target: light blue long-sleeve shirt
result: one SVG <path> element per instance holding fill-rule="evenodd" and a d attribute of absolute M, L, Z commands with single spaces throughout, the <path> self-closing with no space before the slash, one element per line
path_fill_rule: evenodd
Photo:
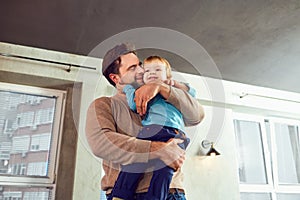
<path fill-rule="evenodd" d="M 176 107 L 169 103 L 165 101 L 165 99 L 159 94 L 158 93 L 148 104 L 147 111 L 142 121 L 143 126 L 154 124 L 171 127 L 181 130 L 185 129 L 184 128 L 184 124 L 183 117 L 181 113 Z M 123 91 L 126 95 L 128 104 L 131 110 L 136 111 L 136 105 L 134 101 L 135 94 L 135 90 L 133 86 L 131 85 L 126 85 L 123 89 Z M 192 96 L 194 97 L 196 96 L 196 92 L 194 88 L 192 88 L 188 85 L 189 89 L 188 93 Z"/>

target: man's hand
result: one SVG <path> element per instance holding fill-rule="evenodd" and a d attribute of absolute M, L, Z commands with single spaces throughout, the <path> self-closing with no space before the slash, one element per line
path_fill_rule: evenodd
<path fill-rule="evenodd" d="M 160 84 L 154 83 L 148 83 L 150 84 L 146 84 L 137 89 L 135 93 L 135 100 L 137 111 L 141 116 L 146 114 L 148 102 L 158 94 L 160 89 Z"/>
<path fill-rule="evenodd" d="M 161 160 L 168 166 L 174 169 L 175 171 L 181 167 L 185 159 L 185 151 L 177 145 L 183 142 L 183 140 L 179 139 L 171 139 L 167 142 L 157 142 L 153 141 L 151 142 L 150 153 L 150 159 L 157 159 L 157 158 Z"/>
<path fill-rule="evenodd" d="M 166 99 L 169 97 L 170 91 L 170 86 L 166 84 L 162 83 L 149 83 L 147 84 L 146 84 L 137 89 L 135 93 L 135 101 L 137 109 L 137 113 L 138 113 L 142 116 L 146 114 L 148 102 L 153 98 L 159 93 Z"/>

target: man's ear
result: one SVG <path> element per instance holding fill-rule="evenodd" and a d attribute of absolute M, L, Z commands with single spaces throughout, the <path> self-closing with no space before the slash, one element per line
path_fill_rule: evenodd
<path fill-rule="evenodd" d="M 109 77 L 116 85 L 119 81 L 119 76 L 116 74 L 111 73 L 110 75 L 109 73 Z"/>

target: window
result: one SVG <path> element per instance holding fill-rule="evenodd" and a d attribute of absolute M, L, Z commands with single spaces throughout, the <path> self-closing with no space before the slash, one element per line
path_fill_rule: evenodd
<path fill-rule="evenodd" d="M 26 168 L 26 164 L 24 163 L 14 163 L 16 164 L 12 164 L 11 169 L 10 167 L 9 172 L 11 172 L 12 175 L 25 175 Z"/>
<path fill-rule="evenodd" d="M 20 192 L 3 192 L 3 196 L 4 200 L 21 200 L 22 198 L 22 193 Z"/>
<path fill-rule="evenodd" d="M 4 188 L 0 188 L 0 190 L 6 189 L 7 190 L 9 189 L 9 191 L 5 191 L 2 194 L 2 199 L 5 200 L 10 200 L 14 199 L 23 200 L 47 200 L 52 199 L 52 193 L 49 189 L 40 187 L 28 187 L 24 186 L 20 187 L 12 186 L 11 186 Z"/>
<path fill-rule="evenodd" d="M 34 163 L 28 163 L 28 166 L 27 175 L 44 176 L 48 175 L 47 174 L 47 163 L 45 162 L 36 162 Z"/>
<path fill-rule="evenodd" d="M 295 125 L 291 123 L 283 123 L 278 121 L 270 120 L 270 129 L 274 134 L 273 142 L 272 146 L 276 147 L 276 151 L 273 155 L 275 161 L 274 164 L 274 174 L 276 175 L 275 180 L 278 185 L 300 185 L 300 157 L 299 126 Z"/>
<path fill-rule="evenodd" d="M 32 135 L 31 140 L 31 146 L 30 150 L 33 151 L 48 151 L 50 148 L 50 143 L 51 139 L 50 137 L 50 133 L 48 133 L 44 134 Z"/>
<path fill-rule="evenodd" d="M 300 121 L 290 120 L 279 118 L 271 118 L 238 114 L 236 114 L 233 121 L 234 125 L 239 164 L 238 169 L 240 184 L 241 200 L 248 200 L 252 199 L 259 200 L 289 200 L 300 199 L 300 135 L 299 133 Z"/>
<path fill-rule="evenodd" d="M 55 191 L 55 182 L 57 161 L 57 157 L 59 150 L 60 133 L 61 129 L 65 92 L 40 88 L 10 84 L 0 83 L 0 107 L 1 111 L 0 120 L 0 199 L 44 200 L 53 199 Z"/>
<path fill-rule="evenodd" d="M 30 136 L 28 135 L 24 136 L 17 137 L 19 136 L 14 137 L 13 136 L 11 140 L 12 142 L 12 147 L 11 154 L 20 153 L 24 153 L 28 151 L 29 150 Z"/>
<path fill-rule="evenodd" d="M 34 117 L 34 112 L 32 111 L 29 111 L 25 112 L 17 114 L 17 120 L 16 122 L 18 127 L 32 126 Z"/>
<path fill-rule="evenodd" d="M 40 124 L 51 123 L 53 118 L 54 111 L 54 107 L 50 107 L 52 108 L 41 109 L 36 112 L 35 120 L 35 124 Z"/>
<path fill-rule="evenodd" d="M 24 196 L 24 200 L 48 200 L 49 198 L 49 193 L 47 192 L 25 192 Z"/>
<path fill-rule="evenodd" d="M 269 193 L 243 193 L 239 194 L 241 195 L 241 200 L 272 200 L 271 194 Z"/>

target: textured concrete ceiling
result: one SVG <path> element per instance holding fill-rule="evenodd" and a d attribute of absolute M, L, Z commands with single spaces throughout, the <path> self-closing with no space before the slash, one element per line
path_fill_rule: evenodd
<path fill-rule="evenodd" d="M 151 39 L 157 44 L 170 43 L 175 46 L 181 48 L 186 56 L 176 53 L 171 48 L 166 51 L 154 49 L 139 49 L 139 54 L 142 58 L 150 54 L 160 54 L 167 57 L 174 68 L 178 71 L 214 77 L 214 74 L 205 71 L 200 67 L 206 64 L 196 50 L 187 45 L 181 44 L 176 38 L 170 36 L 170 30 L 178 31 L 183 36 L 195 41 L 205 49 L 215 63 L 220 74 L 223 79 L 290 91 L 300 92 L 300 35 L 300 0 L 294 0 L 188 0 L 182 1 L 176 0 L 172 1 L 166 0 L 155 1 L 145 0 L 60 0 L 31 0 L 23 1 L 12 0 L 1 2 L 0 13 L 0 22 L 1 26 L 0 41 L 84 55 L 98 56 L 91 53 L 94 48 L 102 42 L 114 35 L 125 31 L 143 27 L 160 27 L 168 30 L 160 37 L 152 37 L 151 31 L 146 34 L 138 35 L 139 39 L 138 44 L 143 47 L 142 42 Z M 194 65 L 198 62 L 199 66 Z"/>

